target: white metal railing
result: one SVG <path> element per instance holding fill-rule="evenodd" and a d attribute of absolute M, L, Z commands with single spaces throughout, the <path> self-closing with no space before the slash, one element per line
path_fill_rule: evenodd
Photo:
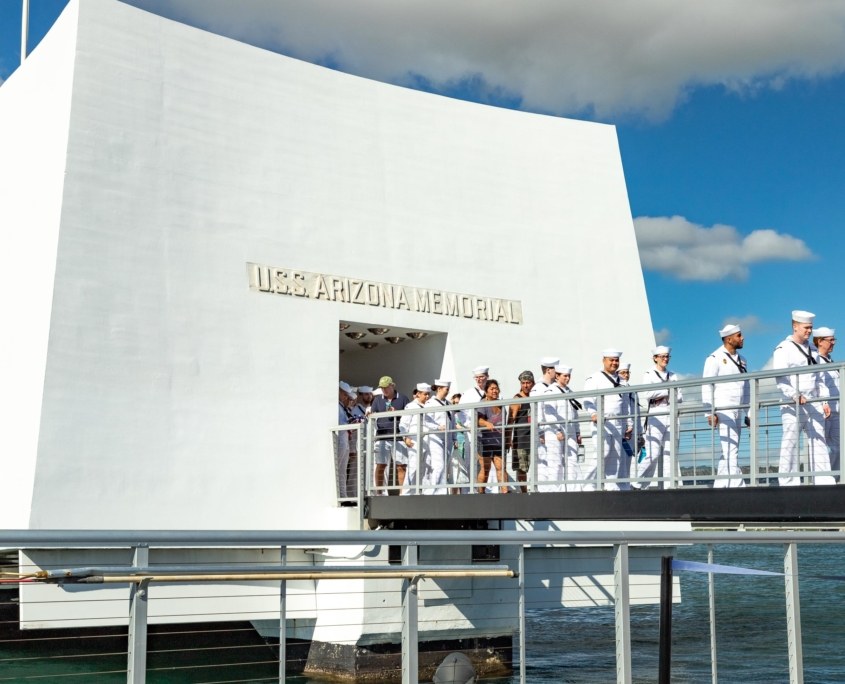
<path fill-rule="evenodd" d="M 44 677 L 40 663 L 49 663 L 49 680 L 97 681 L 96 675 L 125 676 L 127 682 L 145 682 L 148 675 L 181 669 L 186 681 L 223 681 L 210 668 L 229 674 L 225 681 L 286 681 L 287 645 L 285 631 L 298 621 L 297 610 L 289 607 L 295 582 L 305 578 L 313 592 L 317 581 L 364 579 L 360 591 L 366 592 L 366 582 L 389 576 L 403 582 L 391 606 L 385 607 L 386 593 L 367 609 L 382 615 L 389 611 L 402 633 L 401 681 L 413 684 L 421 680 L 417 667 L 422 615 L 421 607 L 426 584 L 447 576 L 463 578 L 474 602 L 495 596 L 489 607 L 509 605 L 520 642 L 512 657 L 521 682 L 527 681 L 525 632 L 531 630 L 531 596 L 550 591 L 549 572 L 578 575 L 566 550 L 606 548 L 611 569 L 606 603 L 614 608 L 615 681 L 625 684 L 632 681 L 637 667 L 631 663 L 631 609 L 633 582 L 659 573 L 660 551 L 639 559 L 640 569 L 632 570 L 633 557 L 656 546 L 664 549 L 689 545 L 709 545 L 709 562 L 713 562 L 712 545 L 779 545 L 782 549 L 782 571 L 783 581 L 783 604 L 787 628 L 783 648 L 788 654 L 789 682 L 803 681 L 801 602 L 798 591 L 798 546 L 808 544 L 844 548 L 845 532 L 665 531 L 635 532 L 501 531 L 334 531 L 330 532 L 248 531 L 141 531 L 51 530 L 0 532 L 0 547 L 19 550 L 21 557 L 52 551 L 57 559 L 81 550 L 108 558 L 121 551 L 127 562 L 80 566 L 57 564 L 51 567 L 21 565 L 16 577 L 6 568 L 4 582 L 39 583 L 57 588 L 66 598 L 85 596 L 73 606 L 83 612 L 104 600 L 100 593 L 117 584 L 130 587 L 129 600 L 120 602 L 110 624 L 129 624 L 129 632 L 108 634 L 116 645 L 110 653 L 85 652 L 82 636 L 39 635 L 32 648 L 24 652 L 12 646 L 14 625 L 5 624 L 0 649 L 0 681 Z M 164 657 L 178 649 L 168 642 L 149 651 L 147 623 L 156 603 L 172 603 L 176 596 L 156 594 L 156 588 L 166 584 L 193 598 L 201 585 L 217 585 L 219 603 L 227 601 L 227 581 L 264 595 L 276 607 L 260 615 L 268 621 L 275 621 L 281 643 L 274 663 L 265 647 L 260 656 L 247 655 L 235 672 L 205 653 L 178 667 Z M 401 565 L 390 564 L 384 555 L 365 567 L 307 563 L 290 556 L 338 546 L 361 547 L 372 551 L 394 544 L 402 548 Z M 421 563 L 427 549 L 458 549 L 471 544 L 500 546 L 503 561 L 497 565 Z M 231 550 L 261 550 L 264 559 L 250 563 L 197 563 L 195 554 L 206 551 L 224 560 Z M 715 675 L 715 610 L 711 610 L 711 666 Z M 320 611 L 343 610 L 341 600 L 328 600 Z M 261 675 L 247 676 L 246 663 L 265 667 Z M 178 564 L 172 560 L 174 551 L 189 551 Z M 538 550 L 552 550 L 560 556 L 525 554 Z M 640 630 L 636 635 L 640 648 L 649 637 Z M 497 584 L 477 585 L 486 578 L 500 578 Z M 708 661 L 707 648 L 697 649 L 702 661 Z M 715 609 L 715 597 L 710 589 L 710 606 Z M 818 597 L 827 606 L 829 592 Z M 209 613 L 208 621 L 219 620 L 218 614 Z M 268 677 L 268 665 L 277 673 Z M 773 678 L 784 678 L 784 670 Z"/>
<path fill-rule="evenodd" d="M 839 449 L 807 437 L 807 430 L 798 430 L 794 439 L 784 437 L 784 415 L 797 413 L 797 420 L 814 427 L 808 413 L 821 412 L 825 403 L 834 409 L 827 421 L 837 421 L 840 435 L 845 431 L 845 414 L 838 411 L 839 397 L 810 397 L 805 406 L 786 399 L 778 387 L 777 378 L 788 377 L 797 385 L 798 378 L 811 373 L 841 372 L 844 362 L 819 366 L 773 370 L 704 379 L 696 378 L 658 385 L 635 385 L 601 390 L 537 396 L 518 400 L 529 407 L 528 442 L 530 465 L 521 483 L 518 479 L 516 456 L 510 446 L 514 425 L 505 422 L 496 430 L 503 445 L 501 455 L 505 483 L 499 483 L 492 458 L 486 483 L 477 483 L 481 441 L 491 433 L 478 425 L 478 410 L 500 407 L 506 416 L 515 399 L 371 414 L 363 424 L 335 428 L 334 441 L 344 434 L 358 449 L 355 489 L 338 498 L 349 501 L 379 494 L 472 494 L 488 491 L 572 491 L 602 489 L 750 486 L 839 482 Z M 702 402 L 702 389 L 713 389 L 746 382 L 748 401 L 708 409 Z M 576 401 L 583 406 L 587 398 L 595 399 L 596 420 L 585 410 L 569 409 L 565 418 L 550 419 L 549 403 Z M 621 415 L 606 416 L 605 396 L 631 394 L 631 409 Z M 446 444 L 446 478 L 432 482 L 432 456 L 442 444 Z M 722 416 L 736 415 L 741 424 L 733 436 L 707 420 L 716 411 Z M 658 387 L 668 389 L 668 402 L 650 409 L 637 396 Z M 731 440 L 737 441 L 735 459 L 739 472 L 719 472 L 724 450 Z M 375 486 L 375 454 L 389 452 L 383 485 Z M 631 426 L 630 438 L 615 446 L 613 427 L 621 422 Z M 623 457 L 598 457 L 609 446 L 624 448 Z M 787 468 L 781 454 L 794 449 L 798 457 L 793 468 Z M 388 433 L 376 434 L 377 420 L 391 419 L 393 426 Z M 436 415 L 449 415 L 448 429 L 434 428 Z M 638 461 L 653 460 L 653 472 L 638 472 Z M 555 433 L 560 445 L 544 444 Z M 563 476 L 549 475 L 558 464 Z"/>

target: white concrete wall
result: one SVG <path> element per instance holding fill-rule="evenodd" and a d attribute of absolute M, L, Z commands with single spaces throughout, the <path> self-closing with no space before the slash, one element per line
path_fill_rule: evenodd
<path fill-rule="evenodd" d="M 71 115 L 54 111 L 55 126 L 70 129 L 31 524 L 35 527 L 194 528 L 344 528 L 355 514 L 336 508 L 328 428 L 335 420 L 339 320 L 362 320 L 362 306 L 264 294 L 247 288 L 246 262 L 522 301 L 524 324 L 516 326 L 387 309 L 378 310 L 378 324 L 443 332 L 449 336 L 440 369 L 462 389 L 471 383 L 471 368 L 485 362 L 510 392 L 518 373 L 548 353 L 574 365 L 576 387 L 598 365 L 598 350 L 611 344 L 645 360 L 653 340 L 614 128 L 475 105 L 355 78 L 214 36 L 109 0 L 81 0 Z M 375 381 L 379 364 L 375 363 L 352 382 Z M 57 25 L 62 43 L 73 42 L 72 27 Z M 32 363 L 43 362 L 44 348 L 32 350 Z M 38 73 L 20 74 L 40 89 Z M 54 198 L 58 178 L 43 188 Z M 437 359 L 420 362 L 427 372 Z M 55 233 L 55 220 L 42 228 Z"/>
<path fill-rule="evenodd" d="M 75 6 L 68 8 L 56 23 L 56 30 L 32 52 L 24 65 L 0 86 L 0 268 L 0 301 L 2 305 L 2 332 L 0 340 L 0 458 L 3 465 L 0 523 L 4 528 L 24 528 L 28 526 L 40 422 L 60 222 L 74 62 L 77 11 Z"/>

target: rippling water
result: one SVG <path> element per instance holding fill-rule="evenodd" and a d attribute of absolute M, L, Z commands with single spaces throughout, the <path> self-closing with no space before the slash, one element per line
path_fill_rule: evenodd
<path fill-rule="evenodd" d="M 783 577 L 716 575 L 716 609 L 719 682 L 768 683 L 789 682 Z M 615 681 L 614 608 L 610 607 L 582 609 L 563 608 L 528 613 L 526 635 L 527 681 L 533 684 L 557 683 L 602 684 Z M 845 549 L 832 545 L 801 545 L 799 550 L 801 617 L 803 629 L 804 680 L 808 684 L 830 684 L 845 681 L 845 582 L 813 577 L 819 575 L 845 575 Z M 125 682 L 125 635 L 111 654 L 102 653 L 94 660 L 77 652 L 75 643 L 43 645 L 36 642 L 25 647 L 0 641 L 0 682 L 52 681 Z M 672 682 L 677 684 L 711 682 L 707 574 L 680 572 L 682 602 L 673 606 Z M 634 682 L 657 682 L 658 673 L 659 606 L 631 606 L 632 666 Z M 271 681 L 275 668 L 267 664 L 250 667 L 251 653 L 266 658 L 263 645 L 247 643 L 254 636 L 244 635 L 244 643 L 237 648 L 239 664 L 233 664 L 227 677 L 178 668 L 179 662 L 169 663 L 174 667 L 150 675 L 148 682 Z M 783 546 L 715 546 L 715 562 L 783 572 Z M 678 547 L 675 558 L 707 562 L 706 546 Z M 490 684 L 516 684 L 518 677 L 489 680 Z M 290 677 L 289 682 L 320 684 L 319 680 Z M 59 679 L 59 675 L 72 672 L 78 676 Z"/>
<path fill-rule="evenodd" d="M 717 575 L 715 579 L 718 667 L 719 682 L 771 683 L 789 682 L 784 585 L 783 577 Z M 529 615 L 526 631 L 527 682 L 605 683 L 615 681 L 614 613 L 612 607 L 585 609 L 558 609 Z M 845 594 L 845 582 L 816 578 L 812 575 L 844 575 L 845 550 L 835 545 L 801 546 L 799 552 L 801 616 L 803 632 L 804 680 L 808 684 L 830 684 L 845 681 L 845 612 L 842 605 Z M 682 603 L 673 605 L 672 684 L 711 682 L 709 613 L 706 574 L 680 572 Z M 632 668 L 634 682 L 656 682 L 658 677 L 659 606 L 631 606 Z M 779 572 L 783 571 L 783 546 L 714 546 L 714 562 Z M 676 558 L 707 562 L 707 551 L 703 545 L 677 549 Z M 515 678 L 496 680 L 499 684 L 518 682 Z"/>

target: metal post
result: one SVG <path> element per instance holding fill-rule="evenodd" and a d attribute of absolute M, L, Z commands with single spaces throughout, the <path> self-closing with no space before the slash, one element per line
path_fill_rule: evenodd
<path fill-rule="evenodd" d="M 366 449 L 366 458 L 363 491 L 365 495 L 370 495 L 372 489 L 372 495 L 377 495 L 377 489 L 375 486 L 374 476 L 375 464 L 374 458 L 376 426 L 376 421 L 372 416 L 368 416 L 367 421 L 366 440 L 367 444 Z M 358 506 L 361 507 L 360 501 Z M 363 517 L 363 510 L 361 512 Z"/>
<path fill-rule="evenodd" d="M 525 547 L 521 545 L 519 551 L 518 567 L 519 571 L 518 583 L 519 597 L 519 650 L 520 654 L 519 663 L 519 680 L 520 684 L 525 684 L 526 680 L 526 664 L 525 649 L 526 645 L 525 632 L 526 623 L 525 610 Z"/>
<path fill-rule="evenodd" d="M 148 593 L 149 580 L 130 583 L 130 601 L 127 656 L 127 684 L 144 684 L 146 679 L 147 643 Z M 145 546 L 134 547 L 133 560 L 133 567 L 141 569 L 148 567 L 149 557 L 149 548 Z"/>
<path fill-rule="evenodd" d="M 418 684 L 418 595 L 417 588 L 418 580 L 415 578 L 411 580 L 403 580 L 402 615 L 402 684 Z M 418 550 L 416 545 L 408 545 L 403 548 L 403 565 L 410 566 L 416 565 L 418 561 Z"/>
<path fill-rule="evenodd" d="M 802 640 L 797 551 L 797 544 L 793 542 L 785 545 L 784 565 L 786 614 L 788 646 L 789 680 L 790 684 L 803 684 L 803 663 Z"/>
<path fill-rule="evenodd" d="M 280 581 L 280 599 L 279 622 L 279 684 L 284 684 L 286 680 L 286 580 Z M 286 546 L 280 546 L 280 562 L 281 566 L 286 566 L 287 551 Z"/>
<path fill-rule="evenodd" d="M 604 489 L 605 468 L 604 455 L 604 445 L 605 441 L 604 426 L 605 419 L 604 414 L 604 410 L 605 396 L 597 397 L 597 408 L 596 433 L 597 441 L 595 446 L 596 452 L 596 489 L 600 490 Z"/>
<path fill-rule="evenodd" d="M 678 414 L 677 390 L 673 387 L 669 393 L 669 415 L 670 421 L 669 438 L 670 460 L 670 471 L 668 474 L 668 482 L 662 487 L 676 488 L 682 484 L 682 480 L 680 477 L 680 464 L 678 458 L 678 434 L 680 427 L 680 422 Z M 660 461 L 666 461 L 662 457 Z"/>
<path fill-rule="evenodd" d="M 532 402 L 530 406 L 531 415 L 530 420 L 530 468 L 527 478 L 528 482 L 526 484 L 529 492 L 537 492 L 537 471 L 539 439 L 538 423 L 540 402 Z"/>
<path fill-rule="evenodd" d="M 750 426 L 745 430 L 749 433 L 747 437 L 749 442 L 750 476 L 750 486 L 757 486 L 759 470 L 758 457 L 757 441 L 756 437 L 759 424 L 757 407 L 758 403 L 758 383 L 756 379 L 750 382 L 750 403 L 748 411 L 748 415 L 750 419 Z M 768 472 L 763 484 L 768 484 Z M 738 429 L 738 434 L 741 434 L 742 426 L 740 425 Z M 768 460 L 767 462 L 767 471 L 768 469 Z"/>
<path fill-rule="evenodd" d="M 481 494 L 486 486 L 486 482 L 476 489 L 477 472 L 478 464 L 478 422 L 476 410 L 473 409 L 468 412 L 471 417 L 469 444 L 465 443 L 465 453 L 468 446 L 469 448 L 469 459 L 466 459 L 467 465 L 468 478 L 470 482 L 469 491 L 473 494 Z"/>
<path fill-rule="evenodd" d="M 712 684 L 718 684 L 717 647 L 716 618 L 715 605 L 715 575 L 711 571 L 708 575 L 709 620 L 710 622 L 710 641 L 711 663 L 711 672 Z M 712 565 L 714 561 L 713 545 L 708 545 L 708 563 Z"/>
<path fill-rule="evenodd" d="M 21 42 L 20 63 L 22 65 L 27 56 L 28 36 L 29 12 L 29 0 L 22 0 L 22 7 L 21 30 Z"/>
<path fill-rule="evenodd" d="M 628 544 L 614 545 L 614 592 L 615 628 L 617 684 L 631 684 L 632 680 L 631 661 L 630 616 L 630 599 L 628 549 Z"/>
<path fill-rule="evenodd" d="M 660 608 L 659 639 L 659 663 L 658 684 L 670 684 L 671 680 L 671 630 L 673 590 L 672 556 L 663 556 L 661 566 L 661 585 Z"/>

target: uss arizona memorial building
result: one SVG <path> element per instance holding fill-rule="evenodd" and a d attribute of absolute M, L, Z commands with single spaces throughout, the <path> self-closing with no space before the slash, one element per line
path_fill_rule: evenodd
<path fill-rule="evenodd" d="M 472 368 L 483 363 L 508 391 L 520 371 L 551 353 L 573 365 L 576 386 L 598 365 L 596 350 L 615 345 L 633 357 L 647 358 L 653 337 L 615 130 L 609 126 L 483 106 L 366 80 L 288 58 L 147 13 L 114 0 L 72 0 L 45 39 L 0 89 L 0 214 L 5 246 L 0 255 L 5 334 L 0 359 L 5 494 L 0 501 L 0 520 L 5 528 L 242 529 L 342 529 L 359 524 L 353 513 L 336 505 L 330 427 L 336 422 L 336 380 L 367 385 L 390 373 L 404 392 L 417 382 L 444 376 L 469 387 Z M 390 329 L 382 337 L 366 332 L 370 327 Z M 343 332 L 360 331 L 368 336 L 355 341 Z"/>

